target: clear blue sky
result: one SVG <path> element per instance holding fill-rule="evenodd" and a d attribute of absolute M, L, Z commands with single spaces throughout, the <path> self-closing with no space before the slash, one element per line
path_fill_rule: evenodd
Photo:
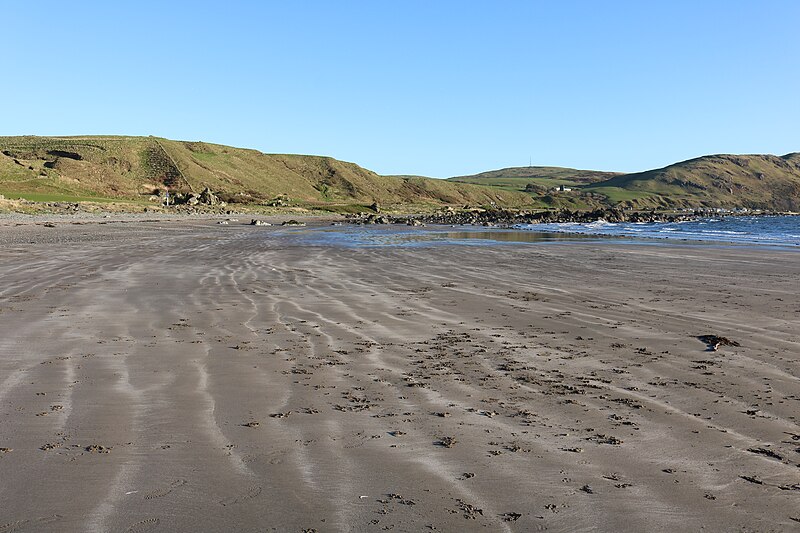
<path fill-rule="evenodd" d="M 643 170 L 708 153 L 785 153 L 800 150 L 800 4 L 797 0 L 514 2 L 255 1 L 195 2 L 81 2 L 45 1 L 4 3 L 2 11 L 0 95 L 0 135 L 131 134 L 206 141 L 258 149 L 267 152 L 319 154 L 355 162 L 381 173 L 419 174 L 440 177 L 532 164 L 624 171 Z"/>

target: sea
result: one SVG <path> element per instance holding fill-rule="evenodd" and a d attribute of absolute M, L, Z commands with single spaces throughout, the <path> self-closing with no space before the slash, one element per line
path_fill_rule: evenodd
<path fill-rule="evenodd" d="M 612 223 L 601 220 L 590 223 L 563 223 L 518 225 L 517 228 L 528 231 L 601 236 L 630 237 L 646 239 L 660 239 L 684 241 L 697 241 L 752 245 L 793 246 L 800 246 L 800 216 L 728 216 L 716 218 L 713 217 L 681 222 L 661 223 Z"/>
<path fill-rule="evenodd" d="M 339 225 L 326 227 L 294 228 L 278 230 L 298 242 L 311 246 L 326 245 L 353 247 L 422 247 L 444 245 L 481 246 L 518 243 L 539 244 L 564 244 L 574 242 L 625 242 L 643 244 L 676 243 L 787 247 L 800 249 L 800 216 L 731 216 L 670 223 L 610 223 L 602 220 L 590 223 L 523 224 L 510 227 L 456 226 L 431 225 L 426 227 L 412 227 L 393 225 Z"/>

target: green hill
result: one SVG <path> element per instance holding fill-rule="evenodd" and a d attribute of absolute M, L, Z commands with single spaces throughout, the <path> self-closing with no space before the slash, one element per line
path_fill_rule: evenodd
<path fill-rule="evenodd" d="M 0 137 L 0 194 L 34 200 L 103 201 L 147 202 L 158 191 L 199 192 L 207 187 L 227 202 L 264 205 L 279 197 L 289 199 L 289 205 L 345 210 L 377 202 L 383 206 L 424 209 L 450 205 L 587 209 L 611 205 L 638 208 L 740 207 L 770 210 L 800 210 L 800 152 L 779 157 L 771 155 L 712 155 L 681 162 L 659 169 L 630 174 L 552 167 L 515 167 L 440 180 L 414 176 L 382 176 L 356 165 L 328 157 L 276 154 L 201 142 L 183 142 L 151 137 L 92 136 L 70 137 L 22 137 Z"/>
<path fill-rule="evenodd" d="M 656 170 L 617 176 L 585 188 L 584 191 L 602 194 L 623 205 L 642 207 L 706 207 L 743 208 L 774 210 L 800 210 L 800 153 L 793 153 L 781 157 L 772 155 L 710 155 L 678 163 Z"/>
<path fill-rule="evenodd" d="M 531 195 L 534 204 L 546 207 L 591 208 L 602 206 L 667 209 L 709 207 L 758 209 L 782 211 L 800 211 L 800 153 L 793 153 L 781 157 L 770 155 L 710 155 L 674 164 L 660 169 L 628 174 L 582 170 L 554 167 L 516 167 L 451 178 L 450 181 L 492 186 L 505 191 L 525 192 Z"/>
<path fill-rule="evenodd" d="M 153 137 L 88 136 L 84 137 L 0 137 L 0 194 L 44 200 L 53 199 L 118 199 L 143 202 L 156 191 L 168 189 L 177 192 L 198 192 L 207 187 L 229 201 L 260 203 L 285 194 L 293 204 L 309 206 L 378 202 L 383 205 L 409 205 L 430 206 L 453 204 L 519 206 L 530 202 L 529 196 L 521 193 L 427 178 L 382 176 L 356 165 L 328 157 L 274 154 L 201 142 L 175 141 Z"/>
<path fill-rule="evenodd" d="M 474 175 L 451 177 L 448 181 L 495 187 L 503 191 L 523 192 L 529 194 L 534 206 L 544 208 L 590 209 L 607 205 L 606 198 L 602 195 L 580 192 L 579 188 L 603 181 L 618 175 L 619 173 L 568 168 L 562 167 L 530 166 L 528 167 L 514 167 L 484 172 Z M 575 189 L 565 192 L 558 192 L 558 188 Z"/>
<path fill-rule="evenodd" d="M 448 181 L 498 187 L 521 191 L 530 190 L 535 188 L 543 190 L 561 186 L 574 187 L 603 181 L 620 174 L 619 173 L 576 169 L 560 167 L 528 166 L 530 167 L 514 167 L 484 172 L 473 175 L 452 177 Z"/>

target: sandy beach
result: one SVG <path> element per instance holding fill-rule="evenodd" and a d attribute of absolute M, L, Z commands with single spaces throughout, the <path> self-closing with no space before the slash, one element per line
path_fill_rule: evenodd
<path fill-rule="evenodd" d="M 372 248 L 311 245 L 292 236 L 315 230 L 190 221 L 58 221 L 55 225 L 0 223 L 0 531 L 179 531 L 798 531 L 800 522 L 800 253 L 774 248 L 593 242 Z M 701 335 L 720 335 L 735 343 L 709 350 Z"/>

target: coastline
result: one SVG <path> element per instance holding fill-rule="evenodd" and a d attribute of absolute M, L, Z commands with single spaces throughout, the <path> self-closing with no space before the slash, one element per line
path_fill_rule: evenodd
<path fill-rule="evenodd" d="M 420 224 L 506 226 L 563 223 L 589 223 L 598 221 L 643 223 L 664 222 L 677 222 L 694 221 L 713 216 L 718 217 L 755 217 L 800 216 L 800 213 L 792 212 L 764 211 L 699 210 L 685 211 L 630 211 L 613 208 L 603 208 L 591 210 L 547 210 L 471 209 L 457 210 L 447 209 L 436 212 L 412 215 L 382 215 L 378 213 L 347 215 L 347 221 L 353 224 L 399 224 L 416 225 Z"/>
<path fill-rule="evenodd" d="M 763 248 L 572 242 L 567 246 L 454 246 L 358 248 L 298 244 L 287 230 L 216 224 L 219 216 L 207 220 L 149 221 L 0 225 L 0 272 L 4 280 L 0 328 L 0 448 L 2 510 L 0 522 L 27 524 L 43 531 L 166 529 L 176 531 L 276 528 L 283 530 L 368 530 L 372 528 L 512 531 L 589 529 L 669 531 L 679 528 L 788 530 L 797 524 L 800 364 L 796 322 L 799 270 L 796 252 Z M 722 335 L 740 344 L 709 351 L 698 335 Z"/>

